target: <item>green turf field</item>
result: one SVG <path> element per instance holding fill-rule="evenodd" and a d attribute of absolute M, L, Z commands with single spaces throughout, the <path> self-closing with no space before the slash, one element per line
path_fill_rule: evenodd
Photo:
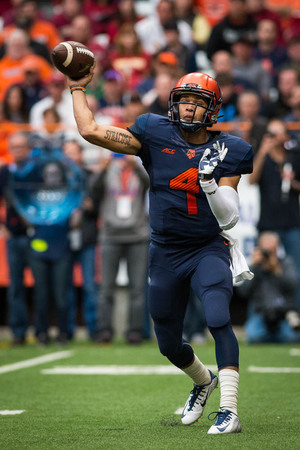
<path fill-rule="evenodd" d="M 300 347 L 283 345 L 251 346 L 241 343 L 240 356 L 241 368 L 240 372 L 239 411 L 243 432 L 237 435 L 206 435 L 211 423 L 207 417 L 209 413 L 218 409 L 219 389 L 215 390 L 209 400 L 200 422 L 188 427 L 182 425 L 176 410 L 184 405 L 192 385 L 187 376 L 175 374 L 141 374 L 119 375 L 122 368 L 110 366 L 152 366 L 172 366 L 159 353 L 154 341 L 137 347 L 127 346 L 121 342 L 108 346 L 98 346 L 82 340 L 62 348 L 53 344 L 46 348 L 29 345 L 24 348 L 9 348 L 5 342 L 0 343 L 0 450 L 47 449 L 154 449 L 188 450 L 199 449 L 295 449 L 300 448 L 299 406 L 300 392 Z M 207 365 L 215 365 L 213 341 L 209 341 L 205 346 L 194 347 L 197 354 Z M 115 375 L 91 374 L 53 374 L 53 368 L 78 370 L 78 365 L 82 371 L 92 370 L 99 371 L 105 366 Z M 249 366 L 285 369 L 283 373 L 262 373 L 249 371 Z M 45 362 L 33 359 L 48 354 L 54 354 L 53 358 L 62 355 L 62 359 Z M 21 411 L 25 412 L 14 415 L 4 415 L 3 411 Z"/>

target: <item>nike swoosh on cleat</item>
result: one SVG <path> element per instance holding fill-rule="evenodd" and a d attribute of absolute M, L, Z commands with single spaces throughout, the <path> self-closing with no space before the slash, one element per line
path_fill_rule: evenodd
<path fill-rule="evenodd" d="M 226 430 L 229 425 L 228 423 L 226 426 L 221 428 L 219 427 L 216 428 L 221 432 L 224 432 Z"/>

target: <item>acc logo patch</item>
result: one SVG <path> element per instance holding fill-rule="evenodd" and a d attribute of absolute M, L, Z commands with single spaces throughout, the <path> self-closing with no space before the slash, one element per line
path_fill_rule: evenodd
<path fill-rule="evenodd" d="M 173 154 L 171 155 L 175 154 L 176 150 L 174 149 L 166 148 L 161 151 L 162 152 L 169 154 Z"/>

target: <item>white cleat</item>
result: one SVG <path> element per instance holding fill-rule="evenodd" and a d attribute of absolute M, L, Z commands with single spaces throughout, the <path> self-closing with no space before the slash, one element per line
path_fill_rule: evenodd
<path fill-rule="evenodd" d="M 209 384 L 200 386 L 194 385 L 193 391 L 192 390 L 183 410 L 181 420 L 184 425 L 189 425 L 195 422 L 201 417 L 208 398 L 211 394 L 213 390 L 217 387 L 218 383 L 218 377 L 210 371 L 211 380 Z"/>
<path fill-rule="evenodd" d="M 219 412 L 209 414 L 215 414 L 216 422 L 212 425 L 208 431 L 208 434 L 220 434 L 237 433 L 241 432 L 241 426 L 240 421 L 237 415 L 229 410 L 221 408 Z"/>

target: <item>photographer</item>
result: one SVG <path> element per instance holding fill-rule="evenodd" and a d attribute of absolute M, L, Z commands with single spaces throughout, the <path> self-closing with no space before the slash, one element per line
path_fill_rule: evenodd
<path fill-rule="evenodd" d="M 300 184 L 300 143 L 292 140 L 284 122 L 278 119 L 273 119 L 268 123 L 267 130 L 263 138 L 260 146 L 254 158 L 253 172 L 249 177 L 250 184 L 257 184 L 259 188 L 260 200 L 260 214 L 257 226 L 258 232 L 271 231 L 275 232 L 279 235 L 281 243 L 287 255 L 293 259 L 298 275 L 298 280 L 300 280 L 300 206 L 299 202 Z M 295 294 L 295 300 L 297 309 L 300 313 L 300 282 Z"/>
<path fill-rule="evenodd" d="M 249 343 L 272 342 L 299 342 L 300 338 L 300 318 L 295 306 L 295 296 L 298 280 L 297 273 L 293 262 L 290 258 L 280 254 L 281 250 L 279 237 L 276 233 L 267 231 L 260 234 L 258 241 L 258 246 L 253 250 L 251 270 L 255 275 L 252 280 L 238 287 L 239 294 L 248 298 L 248 317 L 245 325 L 246 329 L 246 338 Z"/>

